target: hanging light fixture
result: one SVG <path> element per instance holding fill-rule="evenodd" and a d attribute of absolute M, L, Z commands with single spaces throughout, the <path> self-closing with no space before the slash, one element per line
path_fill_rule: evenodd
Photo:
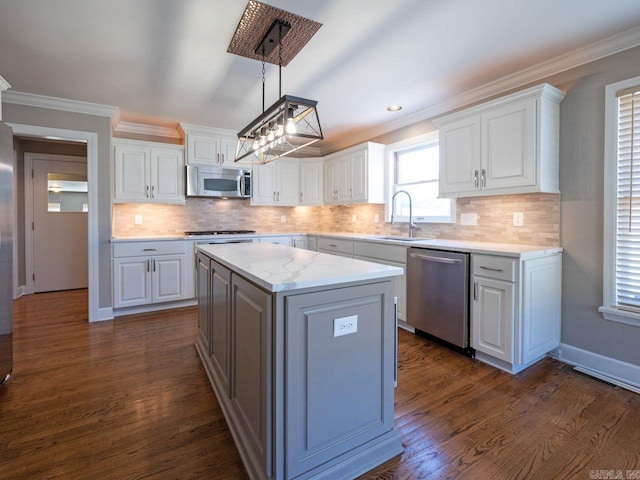
<path fill-rule="evenodd" d="M 302 48 L 319 28 L 321 24 L 262 3 L 251 0 L 247 6 L 229 47 L 229 52 L 263 61 L 262 78 L 262 104 L 263 112 L 238 133 L 238 142 L 234 161 L 238 163 L 264 164 L 290 154 L 323 139 L 322 131 L 316 107 L 317 101 L 281 94 L 282 77 L 281 70 Z M 279 68 L 279 100 L 265 110 L 265 62 L 276 63 Z M 256 46 L 255 32 L 265 31 L 264 24 L 269 26 Z M 282 42 L 287 34 L 287 43 Z M 254 47 L 248 47 L 253 43 Z"/>

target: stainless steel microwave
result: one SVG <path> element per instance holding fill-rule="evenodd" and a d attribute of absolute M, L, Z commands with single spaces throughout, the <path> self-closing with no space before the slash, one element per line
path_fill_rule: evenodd
<path fill-rule="evenodd" d="M 251 197 L 251 170 L 226 168 L 204 165 L 186 165 L 186 196 L 191 197 L 234 198 L 247 198 Z"/>

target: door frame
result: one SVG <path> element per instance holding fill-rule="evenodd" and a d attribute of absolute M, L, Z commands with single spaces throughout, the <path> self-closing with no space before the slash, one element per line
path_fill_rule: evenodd
<path fill-rule="evenodd" d="M 94 132 L 71 130 L 20 124 L 7 123 L 13 130 L 13 134 L 43 138 L 80 142 L 87 144 L 87 171 L 89 208 L 88 215 L 88 321 L 92 322 L 108 319 L 108 314 L 101 319 L 99 305 L 99 274 L 98 201 L 98 134 Z"/>
<path fill-rule="evenodd" d="M 25 219 L 24 244 L 25 264 L 25 285 L 24 294 L 33 294 L 35 291 L 35 283 L 33 279 L 34 259 L 34 231 L 30 227 L 34 221 L 33 203 L 34 183 L 33 177 L 27 173 L 33 170 L 33 164 L 34 160 L 40 160 L 81 163 L 85 162 L 78 162 L 78 158 L 87 158 L 65 155 L 42 153 L 24 152 L 24 197 Z"/>

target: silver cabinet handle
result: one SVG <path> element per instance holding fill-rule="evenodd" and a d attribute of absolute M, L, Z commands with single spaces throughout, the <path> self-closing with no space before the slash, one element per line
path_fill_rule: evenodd
<path fill-rule="evenodd" d="M 216 163 L 219 164 L 220 164 L 220 155 L 218 152 L 216 155 Z"/>
<path fill-rule="evenodd" d="M 328 244 L 329 247 L 337 248 L 337 245 L 335 244 Z"/>
<path fill-rule="evenodd" d="M 156 270 L 156 264 L 155 259 L 152 260 L 153 268 L 153 272 L 157 271 Z"/>
<path fill-rule="evenodd" d="M 486 187 L 486 169 L 483 168 L 482 171 L 481 175 L 482 181 L 482 186 L 483 188 Z"/>
<path fill-rule="evenodd" d="M 454 259 L 424 255 L 412 253 L 411 252 L 410 257 L 415 258 L 426 261 L 430 261 L 438 263 L 451 264 L 459 264 L 463 261 L 459 259 Z"/>
<path fill-rule="evenodd" d="M 152 185 L 151 190 L 151 198 L 155 198 L 155 186 Z"/>
<path fill-rule="evenodd" d="M 146 185 L 146 198 L 149 198 L 149 185 Z"/>
<path fill-rule="evenodd" d="M 300 195 L 300 201 L 303 201 L 303 193 L 301 190 Z"/>
<path fill-rule="evenodd" d="M 479 268 L 485 270 L 497 272 L 503 272 L 503 269 L 499 268 L 488 267 L 484 266 L 480 266 Z"/>
<path fill-rule="evenodd" d="M 223 152 L 221 155 L 220 153 L 220 159 L 221 159 L 220 163 L 221 165 L 224 164 L 225 160 L 225 156 Z"/>
<path fill-rule="evenodd" d="M 352 188 L 349 189 L 350 194 L 350 198 L 353 198 L 353 195 Z"/>
<path fill-rule="evenodd" d="M 474 301 L 477 300 L 477 282 L 474 282 L 473 293 L 473 297 Z"/>
<path fill-rule="evenodd" d="M 146 252 L 149 251 L 158 251 L 158 248 L 145 248 L 142 250 Z"/>
<path fill-rule="evenodd" d="M 274 190 L 273 195 L 273 200 L 274 202 L 278 201 L 276 199 L 276 193 Z"/>
<path fill-rule="evenodd" d="M 479 186 L 479 179 L 478 170 L 474 170 L 474 188 L 478 188 Z"/>
<path fill-rule="evenodd" d="M 277 200 L 279 203 L 280 199 L 280 193 L 278 190 L 277 195 Z"/>
<path fill-rule="evenodd" d="M 147 263 L 147 272 L 151 271 L 150 270 L 150 261 L 148 258 Z"/>

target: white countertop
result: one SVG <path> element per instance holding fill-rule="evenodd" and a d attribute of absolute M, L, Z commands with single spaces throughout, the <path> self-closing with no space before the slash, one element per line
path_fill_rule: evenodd
<path fill-rule="evenodd" d="M 508 256 L 525 259 L 564 251 L 561 247 L 538 245 L 527 245 L 492 242 L 486 242 L 446 239 L 438 239 L 418 238 L 407 241 L 407 237 L 348 233 L 255 233 L 257 234 L 237 235 L 182 236 L 123 237 L 111 239 L 112 243 L 139 241 L 193 240 L 204 242 L 211 239 L 240 238 L 249 238 L 283 236 L 311 235 L 319 237 L 352 239 L 352 240 L 404 246 L 408 247 L 429 248 L 469 253 Z"/>
<path fill-rule="evenodd" d="M 402 268 L 389 266 L 274 244 L 262 243 L 241 243 L 239 244 L 225 244 L 203 245 L 198 248 L 215 260 L 267 290 L 273 292 L 286 291 L 312 287 L 327 286 L 351 282 L 385 278 L 404 274 Z"/>

